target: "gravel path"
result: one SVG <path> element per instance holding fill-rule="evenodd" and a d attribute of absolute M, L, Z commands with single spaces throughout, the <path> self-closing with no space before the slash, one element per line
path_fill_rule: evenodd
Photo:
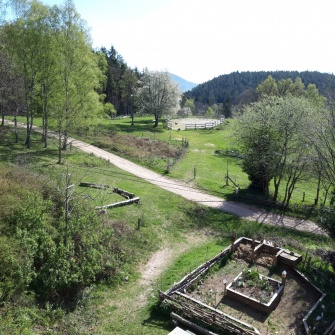
<path fill-rule="evenodd" d="M 254 220 L 262 224 L 269 224 L 277 226 L 295 229 L 320 234 L 325 234 L 313 221 L 289 217 L 282 215 L 269 213 L 259 208 L 239 203 L 227 201 L 221 198 L 207 194 L 199 190 L 193 188 L 183 182 L 175 180 L 159 174 L 104 150 L 91 145 L 87 143 L 73 138 L 69 138 L 69 142 L 75 147 L 85 152 L 109 161 L 110 163 L 123 170 L 145 180 L 166 190 L 181 196 L 194 202 L 218 209 L 225 212 L 250 220 Z M 40 128 L 33 126 L 34 131 L 41 132 Z M 14 123 L 6 120 L 7 125 Z M 48 134 L 51 136 L 57 136 L 50 133 Z M 25 127 L 23 123 L 18 125 Z"/>
<path fill-rule="evenodd" d="M 215 196 L 207 194 L 191 187 L 185 183 L 166 177 L 134 163 L 101 149 L 79 140 L 73 139 L 69 139 L 74 147 L 76 147 L 85 152 L 107 160 L 114 165 L 121 169 L 160 187 L 194 202 L 218 209 L 225 212 L 250 220 L 254 220 L 260 223 L 276 225 L 277 226 L 296 229 L 321 234 L 323 234 L 322 230 L 312 221 L 308 220 L 294 218 L 276 214 L 272 214 L 256 207 L 234 202 L 230 202 Z"/>

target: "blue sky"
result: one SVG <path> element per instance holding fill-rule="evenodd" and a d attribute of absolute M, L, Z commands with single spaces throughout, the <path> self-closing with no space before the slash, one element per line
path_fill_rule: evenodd
<path fill-rule="evenodd" d="M 305 70 L 335 73 L 335 52 L 334 39 L 335 35 L 334 4 L 333 0 L 200 0 L 74 0 L 77 10 L 90 27 L 94 48 L 103 46 L 108 49 L 113 45 L 131 68 L 136 66 L 141 70 L 146 67 L 150 70 L 166 70 L 192 82 L 201 83 L 223 74 L 227 74 L 236 71 L 246 71 Z M 50 5 L 64 3 L 59 0 L 42 0 L 43 3 Z"/>

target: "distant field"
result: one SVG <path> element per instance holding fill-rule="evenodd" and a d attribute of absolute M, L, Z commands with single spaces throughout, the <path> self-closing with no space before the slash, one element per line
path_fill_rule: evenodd
<path fill-rule="evenodd" d="M 157 128 L 153 127 L 152 116 L 144 117 L 135 116 L 135 123 L 132 127 L 130 117 L 111 119 L 104 119 L 96 120 L 95 124 L 91 126 L 89 131 L 85 130 L 71 136 L 78 137 L 93 144 L 110 151 L 163 174 L 167 172 L 167 164 L 172 164 L 169 170 L 169 176 L 179 179 L 215 195 L 227 198 L 234 198 L 236 188 L 235 184 L 240 186 L 240 195 L 251 200 L 263 196 L 248 189 L 249 183 L 248 177 L 242 170 L 240 158 L 216 155 L 215 151 L 241 150 L 238 139 L 235 132 L 236 120 L 232 119 L 227 120 L 219 126 L 209 130 L 180 130 L 185 123 L 210 121 L 214 119 L 196 118 L 171 119 L 174 129 L 166 129 L 166 125 L 163 120 Z M 316 196 L 317 182 L 313 176 L 306 176 L 305 180 L 298 183 L 292 197 L 291 204 L 306 205 L 312 205 Z M 176 160 L 168 155 L 183 142 L 187 141 L 189 145 L 181 157 Z M 41 119 L 35 118 L 35 125 L 42 125 Z M 323 202 L 324 192 L 320 191 L 320 202 Z M 284 187 L 281 187 L 279 199 L 284 193 Z M 170 153 L 164 155 L 158 154 L 159 150 Z M 229 180 L 227 185 L 226 178 L 227 172 L 233 183 Z M 164 145 L 169 144 L 170 150 Z M 147 143 L 140 144 L 143 140 Z M 22 122 L 26 121 L 22 118 Z"/>

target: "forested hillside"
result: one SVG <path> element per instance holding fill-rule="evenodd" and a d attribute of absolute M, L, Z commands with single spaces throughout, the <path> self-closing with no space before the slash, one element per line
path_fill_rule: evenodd
<path fill-rule="evenodd" d="M 222 75 L 197 86 L 184 94 L 185 98 L 192 98 L 196 101 L 200 102 L 204 104 L 212 105 L 215 103 L 222 103 L 229 99 L 231 100 L 233 104 L 237 104 L 245 99 L 250 100 L 255 93 L 255 88 L 270 75 L 277 81 L 290 78 L 293 80 L 299 77 L 306 87 L 309 84 L 315 84 L 321 94 L 326 96 L 326 90 L 330 82 L 335 82 L 335 77 L 331 74 L 307 71 L 302 72 L 294 71 L 262 71 L 258 72 L 236 72 L 226 75 Z"/>

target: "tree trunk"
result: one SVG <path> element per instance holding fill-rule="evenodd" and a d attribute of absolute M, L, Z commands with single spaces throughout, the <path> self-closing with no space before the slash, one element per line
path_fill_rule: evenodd
<path fill-rule="evenodd" d="M 61 164 L 62 162 L 62 136 L 60 131 L 59 130 L 58 137 L 58 160 L 57 164 Z"/>
<path fill-rule="evenodd" d="M 64 131 L 64 136 L 63 145 L 61 146 L 62 150 L 65 150 L 63 151 L 67 150 L 67 145 L 68 139 L 67 130 Z"/>
<path fill-rule="evenodd" d="M 131 126 L 134 126 L 134 113 L 132 110 L 131 115 Z"/>
<path fill-rule="evenodd" d="M 48 115 L 45 115 L 44 120 L 43 137 L 44 144 L 44 148 L 48 148 L 48 138 L 47 134 L 48 130 Z"/>
<path fill-rule="evenodd" d="M 321 173 L 322 172 L 318 171 L 318 179 L 317 190 L 315 199 L 314 204 L 316 206 L 318 205 L 319 199 L 320 190 L 321 178 Z"/>
<path fill-rule="evenodd" d="M 17 126 L 17 115 L 15 115 L 14 120 L 14 129 L 15 139 L 15 143 L 18 143 L 18 139 Z"/>
<path fill-rule="evenodd" d="M 27 116 L 27 131 L 25 145 L 29 150 L 31 146 L 31 128 L 29 116 Z"/>
<path fill-rule="evenodd" d="M 154 127 L 158 127 L 159 119 L 159 118 L 158 114 L 155 114 L 155 120 Z"/>

